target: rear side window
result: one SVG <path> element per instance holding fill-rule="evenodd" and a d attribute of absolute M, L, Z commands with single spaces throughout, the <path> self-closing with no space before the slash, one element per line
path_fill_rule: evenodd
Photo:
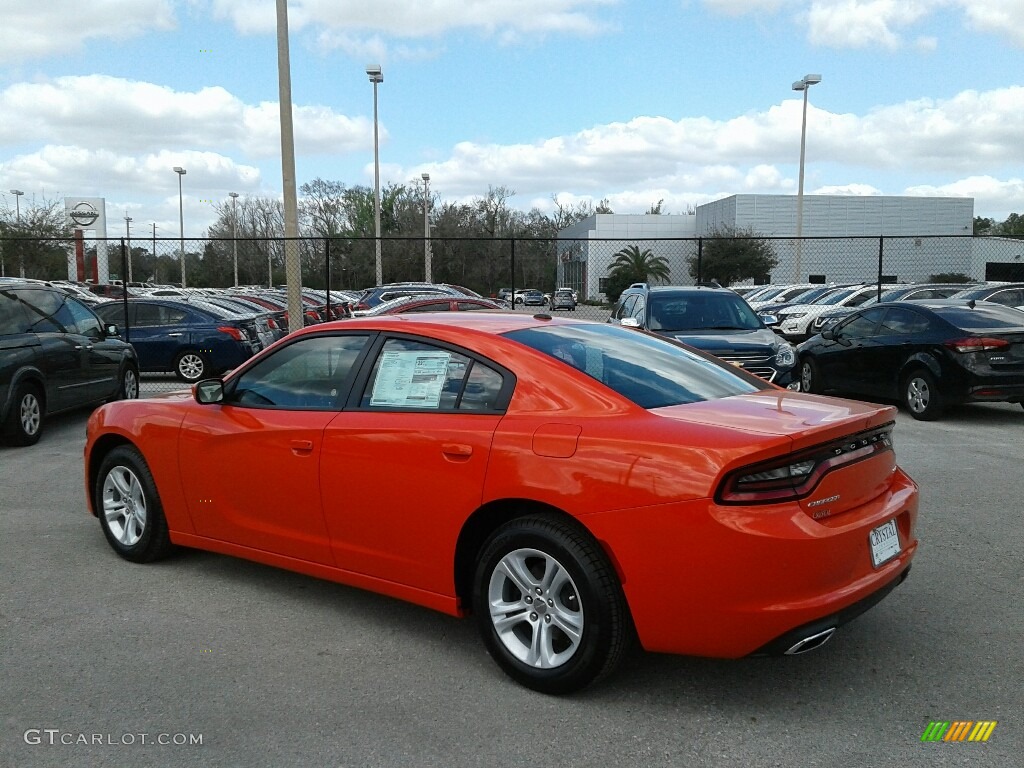
<path fill-rule="evenodd" d="M 608 324 L 602 325 L 571 325 L 524 329 L 510 332 L 506 336 L 576 368 L 643 408 L 655 408 L 711 400 L 768 389 L 770 385 L 729 365 L 716 362 L 660 337 Z"/>
<path fill-rule="evenodd" d="M 135 323 L 138 326 L 166 326 L 179 324 L 185 320 L 188 315 L 186 310 L 170 306 L 151 304 L 137 304 Z"/>
<path fill-rule="evenodd" d="M 27 289 L 19 289 L 15 292 L 23 302 L 23 306 L 29 317 L 29 330 L 38 333 L 55 333 L 74 332 L 74 320 L 64 305 L 64 295 L 55 291 Z"/>
<path fill-rule="evenodd" d="M 28 319 L 23 307 L 21 299 L 11 290 L 0 290 L 0 335 L 9 335 L 25 333 L 28 329 Z"/>
<path fill-rule="evenodd" d="M 487 411 L 499 410 L 503 405 L 504 378 L 501 373 L 478 361 L 452 350 L 410 339 L 389 339 L 381 348 L 360 404 L 362 408 L 386 410 Z"/>

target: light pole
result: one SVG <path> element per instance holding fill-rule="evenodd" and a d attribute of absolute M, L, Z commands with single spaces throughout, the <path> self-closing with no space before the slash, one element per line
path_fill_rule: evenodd
<path fill-rule="evenodd" d="M 820 74 L 807 74 L 800 80 L 793 83 L 792 90 L 803 92 L 803 103 L 798 188 L 797 205 L 796 240 L 794 267 L 794 282 L 800 283 L 802 247 L 804 174 L 808 93 L 810 87 L 821 82 L 822 78 Z"/>
<path fill-rule="evenodd" d="M 373 87 L 374 133 L 374 162 L 375 184 L 374 190 L 375 214 L 375 247 L 376 285 L 383 284 L 381 241 L 381 214 L 379 164 L 378 111 L 378 84 L 383 83 L 383 75 L 380 65 L 371 65 L 366 68 L 366 72 Z"/>
<path fill-rule="evenodd" d="M 186 170 L 182 167 L 177 166 L 173 168 L 174 172 L 178 174 L 179 184 L 179 216 L 180 238 L 180 257 L 181 279 L 181 288 L 187 288 L 186 275 L 186 270 L 184 248 L 183 221 L 182 177 L 186 174 Z"/>
<path fill-rule="evenodd" d="M 16 204 L 16 220 L 20 234 L 20 198 L 24 193 L 23 191 L 11 188 L 10 193 L 15 196 Z M 24 269 L 24 261 L 21 248 L 19 246 L 20 272 L 20 277 L 25 278 Z"/>
<path fill-rule="evenodd" d="M 430 240 L 429 209 L 429 187 L 430 175 L 424 172 L 421 176 L 424 183 L 424 250 L 425 272 L 425 279 L 427 283 L 432 283 L 432 270 Z"/>
<path fill-rule="evenodd" d="M 124 284 L 127 288 L 128 283 L 133 282 L 133 276 L 132 259 L 130 233 L 130 224 L 133 220 L 128 214 L 127 210 L 124 218 L 126 225 L 127 253 L 127 269 L 128 273 Z"/>
<path fill-rule="evenodd" d="M 228 196 L 232 198 L 232 230 L 233 252 L 234 282 L 234 287 L 238 288 L 238 264 L 237 241 L 237 223 L 236 202 L 239 194 L 235 192 L 230 192 Z"/>

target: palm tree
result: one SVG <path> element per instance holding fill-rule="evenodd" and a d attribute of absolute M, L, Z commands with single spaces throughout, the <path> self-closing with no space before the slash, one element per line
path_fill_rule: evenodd
<path fill-rule="evenodd" d="M 670 269 L 667 259 L 662 256 L 655 256 L 649 248 L 641 251 L 638 245 L 631 245 L 623 248 L 616 253 L 615 258 L 609 268 L 609 274 L 615 276 L 627 284 L 634 282 L 650 282 L 652 278 L 661 282 L 668 282 L 670 278 Z"/>

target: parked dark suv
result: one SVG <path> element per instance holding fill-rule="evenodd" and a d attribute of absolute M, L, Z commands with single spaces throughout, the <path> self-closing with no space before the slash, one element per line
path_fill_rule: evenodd
<path fill-rule="evenodd" d="M 39 441 L 46 415 L 115 399 L 138 397 L 138 360 L 132 347 L 116 338 L 118 328 L 105 327 L 95 314 L 82 303 L 55 288 L 37 283 L 0 283 L 0 421 L 5 437 L 14 444 L 29 445 Z"/>
<path fill-rule="evenodd" d="M 648 286 L 642 284 L 632 286 L 623 292 L 608 322 L 639 328 L 672 338 L 709 353 L 781 387 L 797 389 L 800 381 L 796 378 L 796 354 L 793 346 L 770 330 L 744 299 L 728 289 L 715 287 Z"/>

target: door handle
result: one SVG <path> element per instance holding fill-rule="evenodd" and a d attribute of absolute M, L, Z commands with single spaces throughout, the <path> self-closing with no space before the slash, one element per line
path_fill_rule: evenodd
<path fill-rule="evenodd" d="M 92 343 L 87 345 L 75 345 L 74 349 L 78 350 L 82 350 L 83 349 L 87 350 L 91 350 L 93 347 Z"/>
<path fill-rule="evenodd" d="M 292 440 L 290 444 L 293 453 L 297 455 L 307 455 L 313 451 L 313 442 L 310 440 Z"/>
<path fill-rule="evenodd" d="M 175 337 L 173 338 L 181 337 L 183 334 L 180 332 L 173 332 L 168 334 L 169 337 Z"/>
<path fill-rule="evenodd" d="M 451 443 L 442 444 L 442 453 L 447 457 L 454 459 L 467 459 L 472 455 L 473 451 L 472 445 Z"/>

